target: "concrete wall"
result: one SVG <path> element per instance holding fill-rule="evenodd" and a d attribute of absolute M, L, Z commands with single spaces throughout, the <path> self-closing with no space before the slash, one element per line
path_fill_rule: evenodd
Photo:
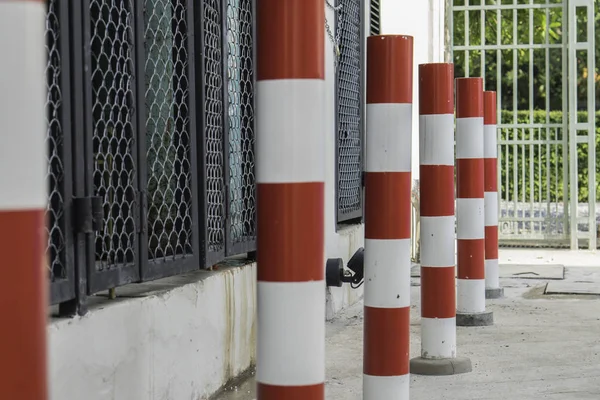
<path fill-rule="evenodd" d="M 244 371 L 254 363 L 255 323 L 256 300 L 255 295 L 256 265 L 226 268 L 215 272 L 203 271 L 170 279 L 118 289 L 118 300 L 102 301 L 81 318 L 53 320 L 49 327 L 51 400 L 57 400 L 199 400 L 211 395 L 229 380 Z M 325 37 L 326 49 L 327 115 L 324 128 L 327 159 L 326 184 L 326 234 L 325 257 L 330 258 L 343 258 L 345 263 L 363 243 L 363 225 L 353 225 L 340 228 L 336 227 L 335 196 L 335 147 L 336 143 L 335 110 L 335 87 L 332 43 Z M 440 57 L 439 41 L 431 39 L 437 32 L 429 22 L 435 11 L 430 1 L 382 0 L 383 33 L 403 33 L 415 36 L 415 64 Z M 327 318 L 333 317 L 339 310 L 358 301 L 362 295 L 362 288 L 354 291 L 346 284 L 344 288 L 327 288 Z M 334 26 L 334 13 L 326 7 L 329 26 Z M 416 117 L 413 138 L 417 137 L 418 121 Z M 368 32 L 368 16 L 365 20 L 365 31 Z M 418 158 L 414 157 L 412 165 L 418 165 Z M 413 140 L 413 148 L 416 152 L 417 140 Z"/>
<path fill-rule="evenodd" d="M 49 346 L 51 400 L 155 400 L 204 399 L 222 386 L 228 379 L 241 373 L 253 363 L 255 358 L 255 290 L 256 268 L 254 264 L 243 267 L 226 268 L 217 272 L 204 271 L 156 282 L 118 289 L 118 300 L 101 302 L 93 307 L 87 315 L 81 318 L 53 320 L 48 328 Z"/>

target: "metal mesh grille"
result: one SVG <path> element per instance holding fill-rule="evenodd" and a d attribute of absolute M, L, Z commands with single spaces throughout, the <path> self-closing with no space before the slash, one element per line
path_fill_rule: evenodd
<path fill-rule="evenodd" d="M 146 87 L 145 95 L 146 111 L 146 135 L 148 179 L 148 256 L 154 260 L 184 256 L 192 253 L 192 224 L 189 113 L 188 103 L 189 83 L 187 72 L 188 65 L 186 34 L 187 36 L 186 10 L 183 1 L 171 0 L 146 0 L 144 4 L 146 58 L 145 63 Z"/>
<path fill-rule="evenodd" d="M 356 214 L 362 210 L 362 174 L 361 101 L 361 76 L 362 72 L 361 63 L 361 0 L 341 0 L 342 22 L 340 44 L 340 59 L 337 73 L 338 87 L 338 215 Z"/>
<path fill-rule="evenodd" d="M 95 241 L 97 270 L 111 268 L 119 264 L 128 264 L 134 262 L 135 224 L 134 216 L 136 194 L 134 161 L 135 139 L 133 122 L 134 118 L 133 35 L 132 25 L 133 17 L 133 2 L 125 0 L 90 0 L 91 26 L 92 96 L 94 167 L 94 188 L 96 195 L 102 197 L 104 212 L 104 230 L 96 235 Z"/>
<path fill-rule="evenodd" d="M 231 226 L 231 239 L 233 243 L 237 243 L 252 240 L 255 234 L 255 221 L 256 207 L 254 165 L 254 120 L 253 97 L 253 25 L 252 0 L 229 0 L 227 8 L 228 69 L 229 117 L 230 204 Z"/>
<path fill-rule="evenodd" d="M 381 11 L 380 0 L 370 0 L 370 35 L 379 35 L 380 33 L 381 15 Z"/>
<path fill-rule="evenodd" d="M 46 29 L 45 33 L 47 60 L 46 70 L 47 90 L 46 108 L 47 112 L 47 123 L 46 144 L 48 153 L 46 178 L 49 186 L 49 201 L 46 213 L 47 225 L 47 253 L 50 261 L 48 265 L 51 281 L 66 278 L 65 240 L 62 221 L 64 211 L 63 194 L 61 190 L 64 183 L 64 170 L 62 158 L 63 152 L 63 139 L 62 122 L 59 114 L 62 103 L 62 95 L 60 86 L 61 68 L 61 56 L 59 46 L 60 26 L 57 11 L 57 0 L 49 0 L 46 17 Z"/>
<path fill-rule="evenodd" d="M 208 250 L 214 252 L 223 250 L 225 242 L 225 190 L 224 167 L 223 130 L 223 86 L 222 65 L 223 61 L 222 48 L 222 16 L 220 4 L 221 0 L 206 0 L 204 4 L 204 39 L 205 87 L 205 102 L 206 168 L 207 240 Z"/>

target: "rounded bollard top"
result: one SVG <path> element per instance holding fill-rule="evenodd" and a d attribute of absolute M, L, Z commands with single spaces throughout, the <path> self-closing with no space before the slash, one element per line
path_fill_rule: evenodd
<path fill-rule="evenodd" d="M 484 125 L 493 125 L 497 124 L 497 95 L 496 91 L 484 91 L 483 95 L 484 107 Z"/>
<path fill-rule="evenodd" d="M 467 78 L 456 78 L 456 110 L 457 118 L 468 118 L 483 117 L 484 115 L 483 98 L 483 79 L 479 77 L 471 77 Z"/>
<path fill-rule="evenodd" d="M 367 37 L 367 104 L 382 103 L 412 103 L 413 93 L 413 46 L 414 40 L 412 36 L 404 35 L 377 35 Z"/>
<path fill-rule="evenodd" d="M 419 65 L 419 115 L 445 114 L 454 114 L 454 64 L 450 63 L 428 63 Z"/>

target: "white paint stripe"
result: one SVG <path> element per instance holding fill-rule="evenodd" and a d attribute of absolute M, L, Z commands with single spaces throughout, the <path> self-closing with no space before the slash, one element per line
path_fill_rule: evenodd
<path fill-rule="evenodd" d="M 484 221 L 486 226 L 497 226 L 499 217 L 498 192 L 484 192 L 485 214 Z"/>
<path fill-rule="evenodd" d="M 431 217 L 420 216 L 421 265 L 428 267 L 447 267 L 455 265 L 455 216 Z"/>
<path fill-rule="evenodd" d="M 420 141 L 419 145 L 420 155 L 420 165 L 445 165 L 454 166 L 454 114 L 440 114 L 438 115 L 421 115 L 419 127 L 420 131 Z"/>
<path fill-rule="evenodd" d="M 46 3 L 34 1 L 0 2 L 0 71 L 0 137 L 2 141 L 0 148 L 0 210 L 40 209 L 47 207 L 47 183 L 45 178 L 47 169 L 47 147 L 44 139 L 47 127 L 45 102 L 47 93 L 46 83 L 45 16 Z"/>
<path fill-rule="evenodd" d="M 277 183 L 322 182 L 325 178 L 325 136 L 328 132 L 325 128 L 324 109 L 325 81 L 316 79 L 276 80 L 258 81 L 256 87 L 257 111 L 256 152 L 261 155 L 256 158 L 256 178 L 258 183 Z"/>
<path fill-rule="evenodd" d="M 375 239 L 365 239 L 364 281 L 365 279 L 364 300 L 364 306 L 383 308 L 395 308 L 410 307 L 410 290 L 411 285 L 410 272 L 411 268 L 410 249 L 410 239 L 383 240 Z"/>
<path fill-rule="evenodd" d="M 497 158 L 497 125 L 484 125 L 484 158 Z"/>
<path fill-rule="evenodd" d="M 257 339 L 257 381 L 265 384 L 291 386 L 311 385 L 323 383 L 325 379 L 325 295 L 326 289 L 324 281 L 298 282 L 283 283 L 279 282 L 259 282 L 257 290 Z"/>
<path fill-rule="evenodd" d="M 412 116 L 412 104 L 387 104 L 367 104 L 366 157 L 366 172 L 411 172 Z"/>
<path fill-rule="evenodd" d="M 499 262 L 496 258 L 495 260 L 485 260 L 485 287 L 488 288 L 495 289 L 500 287 L 499 276 Z"/>
<path fill-rule="evenodd" d="M 456 358 L 456 318 L 421 318 L 421 357 L 429 359 Z"/>
<path fill-rule="evenodd" d="M 476 118 L 457 118 L 456 123 L 456 159 L 470 159 L 483 158 L 484 145 L 483 128 L 483 117 L 478 117 Z"/>
<path fill-rule="evenodd" d="M 410 375 L 409 374 L 398 376 L 374 376 L 363 374 L 363 400 L 408 400 L 409 398 Z"/>
<path fill-rule="evenodd" d="M 485 279 L 457 279 L 457 313 L 474 313 L 485 312 Z"/>
<path fill-rule="evenodd" d="M 460 198 L 456 200 L 457 205 L 456 209 L 457 227 L 457 239 L 482 239 L 485 237 L 484 218 L 484 198 L 466 199 Z"/>

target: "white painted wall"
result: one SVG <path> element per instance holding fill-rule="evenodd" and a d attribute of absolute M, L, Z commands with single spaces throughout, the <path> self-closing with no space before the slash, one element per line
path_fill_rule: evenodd
<path fill-rule="evenodd" d="M 163 285 L 161 293 L 140 297 L 118 299 L 93 308 L 85 317 L 52 321 L 48 329 L 51 400 L 155 400 L 204 399 L 222 386 L 227 380 L 248 368 L 255 360 L 255 291 L 256 269 L 255 264 L 244 267 L 231 268 L 216 272 L 199 272 L 190 276 L 170 278 L 171 284 Z M 156 283 L 143 284 L 145 288 L 161 287 Z"/>
<path fill-rule="evenodd" d="M 414 37 L 414 62 L 413 105 L 413 125 L 412 148 L 412 171 L 413 179 L 419 179 L 419 167 L 418 136 L 419 132 L 418 103 L 419 99 L 418 92 L 418 65 L 423 63 L 438 62 L 444 62 L 444 0 L 381 0 L 382 27 L 382 34 L 406 34 Z"/>
<path fill-rule="evenodd" d="M 163 287 L 161 292 L 118 299 L 93 308 L 82 318 L 55 320 L 48 326 L 51 400 L 201 400 L 212 394 L 230 379 L 247 369 L 255 361 L 255 293 L 256 265 L 212 272 L 203 271 L 189 276 L 171 278 L 164 287 L 164 282 L 142 284 L 147 288 Z M 346 262 L 363 243 L 363 225 L 348 226 L 336 231 L 335 189 L 335 85 L 333 63 L 333 46 L 325 37 L 326 49 L 327 115 L 323 128 L 327 158 L 326 185 L 325 258 L 341 258 Z M 415 63 L 440 58 L 441 53 L 436 31 L 429 20 L 437 11 L 429 6 L 429 1 L 443 3 L 437 0 L 382 0 L 383 32 L 415 35 Z M 342 288 L 327 288 L 327 318 L 361 298 L 363 289 L 354 290 L 347 285 Z M 414 156 L 416 150 L 418 126 L 416 117 L 413 135 L 413 166 L 418 166 L 418 158 Z M 334 13 L 326 8 L 330 26 L 334 26 Z M 368 33 L 368 8 L 365 29 Z"/>

